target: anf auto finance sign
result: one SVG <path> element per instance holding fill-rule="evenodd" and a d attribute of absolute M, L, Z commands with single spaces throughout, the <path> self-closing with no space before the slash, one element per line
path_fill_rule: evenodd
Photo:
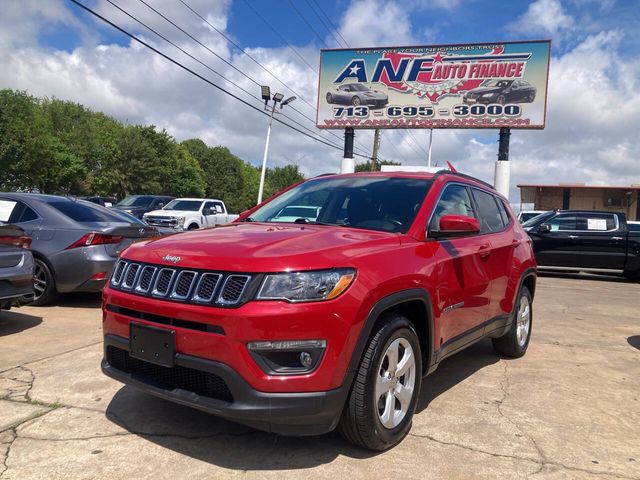
<path fill-rule="evenodd" d="M 543 129 L 545 124 L 547 87 L 550 49 L 550 41 L 497 43 L 412 47 L 321 50 L 321 57 L 317 122 L 317 128 L 497 128 L 502 127 Z"/>

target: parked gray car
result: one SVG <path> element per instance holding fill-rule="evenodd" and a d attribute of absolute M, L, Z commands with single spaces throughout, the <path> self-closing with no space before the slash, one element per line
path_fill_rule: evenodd
<path fill-rule="evenodd" d="M 41 305 L 52 302 L 60 292 L 85 291 L 100 291 L 110 274 L 119 253 L 130 244 L 137 240 L 157 235 L 157 228 L 130 222 L 122 213 L 82 200 L 51 195 L 20 193 L 0 193 L 0 221 L 20 225 L 32 239 L 32 250 L 35 264 L 34 279 L 35 295 L 33 305 Z"/>
<path fill-rule="evenodd" d="M 34 288 L 33 278 L 34 268 L 33 256 L 29 249 L 32 240 L 25 234 L 23 229 L 17 226 L 0 224 L 0 310 L 9 308 L 16 303 L 28 302 L 33 298 Z"/>

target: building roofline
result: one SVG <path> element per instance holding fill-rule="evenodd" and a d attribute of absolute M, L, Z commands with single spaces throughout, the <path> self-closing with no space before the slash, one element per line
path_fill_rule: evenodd
<path fill-rule="evenodd" d="M 640 184 L 636 184 L 627 186 L 615 185 L 594 185 L 572 184 L 518 184 L 517 187 L 520 188 L 563 188 L 586 189 L 613 189 L 636 190 L 640 190 Z"/>

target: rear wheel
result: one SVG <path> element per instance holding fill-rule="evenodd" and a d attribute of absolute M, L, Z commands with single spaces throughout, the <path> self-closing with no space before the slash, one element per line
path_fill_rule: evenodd
<path fill-rule="evenodd" d="M 52 273 L 49 267 L 43 260 L 36 258 L 35 260 L 34 277 L 34 292 L 35 294 L 33 300 L 30 304 L 36 306 L 45 305 L 55 300 L 59 295 L 55 287 L 55 281 Z"/>
<path fill-rule="evenodd" d="M 511 327 L 507 333 L 501 337 L 492 339 L 493 345 L 496 351 L 502 355 L 516 358 L 523 356 L 526 352 L 530 340 L 533 311 L 532 308 L 532 297 L 527 287 L 523 286 L 520 291 L 517 302 L 517 307 L 512 318 Z"/>
<path fill-rule="evenodd" d="M 326 99 L 327 103 L 332 104 L 333 102 L 332 94 L 331 93 L 327 93 L 326 95 Z"/>
<path fill-rule="evenodd" d="M 497 103 L 501 105 L 504 105 L 506 102 L 506 97 L 503 95 L 499 95 L 497 98 Z"/>
<path fill-rule="evenodd" d="M 352 99 L 352 104 L 353 106 L 357 106 L 361 105 L 361 101 L 359 97 L 358 96 L 354 96 Z"/>
<path fill-rule="evenodd" d="M 343 412 L 338 428 L 341 435 L 351 443 L 376 451 L 381 451 L 391 448 L 402 440 L 409 432 L 419 393 L 422 373 L 420 344 L 416 332 L 406 318 L 397 314 L 389 314 L 382 317 L 382 321 L 370 340 L 362 359 L 351 391 Z"/>

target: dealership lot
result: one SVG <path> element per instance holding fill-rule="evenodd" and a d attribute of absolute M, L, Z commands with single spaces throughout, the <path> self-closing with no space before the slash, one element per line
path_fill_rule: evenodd
<path fill-rule="evenodd" d="M 260 432 L 136 392 L 100 374 L 99 363 L 102 354 L 99 297 L 92 295 L 64 296 L 58 306 L 43 308 L 28 307 L 0 313 L 0 471 L 5 479 L 182 478 L 187 471 L 191 478 L 229 478 L 242 475 L 252 478 L 334 478 L 339 475 L 357 478 L 387 478 L 400 475 L 406 478 L 640 478 L 640 323 L 637 316 L 640 285 L 613 278 L 577 276 L 541 276 L 534 305 L 533 338 L 526 357 L 516 361 L 497 358 L 489 342 L 484 341 L 447 360 L 425 382 L 410 436 L 393 450 L 378 455 L 350 446 L 335 433 L 321 437 L 295 439 Z"/>

